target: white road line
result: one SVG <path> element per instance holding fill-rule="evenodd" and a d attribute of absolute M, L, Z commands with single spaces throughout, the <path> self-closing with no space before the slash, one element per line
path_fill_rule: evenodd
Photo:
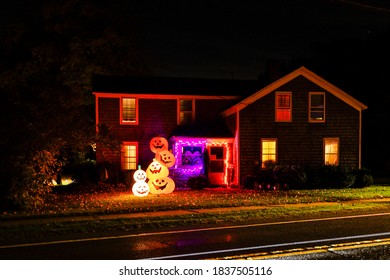
<path fill-rule="evenodd" d="M 157 257 L 146 259 L 149 260 L 160 260 L 167 259 L 182 258 L 199 256 L 211 254 L 225 253 L 229 253 L 250 250 L 268 249 L 286 246 L 308 245 L 309 244 L 327 242 L 342 241 L 347 240 L 365 238 L 363 239 L 370 238 L 374 238 L 386 236 L 390 236 L 390 232 L 385 232 L 387 233 L 382 233 L 362 235 L 351 236 L 334 238 L 322 239 L 314 240 L 302 241 L 287 243 L 274 244 L 257 246 L 231 249 L 219 250 L 200 252 L 184 254 Z"/>
<path fill-rule="evenodd" d="M 115 236 L 98 237 L 78 239 L 65 240 L 42 242 L 21 244 L 17 244 L 0 246 L 0 249 L 15 248 L 26 247 L 39 246 L 59 244 L 70 243 L 107 240 L 118 239 L 147 236 L 164 235 L 183 233 L 197 232 L 208 231 L 221 230 L 242 228 L 267 226 L 274 225 L 278 225 L 298 223 L 314 222 L 334 220 L 359 218 L 379 216 L 386 216 L 390 215 L 390 211 L 385 213 L 367 214 L 361 215 L 357 215 L 337 217 L 333 217 L 313 219 L 309 219 L 288 221 L 276 222 L 263 223 L 240 225 L 224 226 L 220 227 L 206 228 L 191 229 L 185 230 L 169 231 L 155 232 L 135 234 Z"/>

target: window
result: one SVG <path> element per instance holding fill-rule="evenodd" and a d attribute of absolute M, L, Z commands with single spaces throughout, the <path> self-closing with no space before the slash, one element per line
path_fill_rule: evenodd
<path fill-rule="evenodd" d="M 182 146 L 182 165 L 185 166 L 199 166 L 203 164 L 203 162 L 202 155 L 203 155 L 201 146 Z"/>
<path fill-rule="evenodd" d="M 262 168 L 266 168 L 268 164 L 272 163 L 276 163 L 277 147 L 277 140 L 275 139 L 262 139 L 261 142 L 261 160 L 262 164 L 261 166 Z"/>
<path fill-rule="evenodd" d="M 324 163 L 327 165 L 338 165 L 339 163 L 339 139 L 337 138 L 325 138 L 324 141 Z"/>
<path fill-rule="evenodd" d="M 123 143 L 122 147 L 121 156 L 121 160 L 122 170 L 136 170 L 137 168 L 137 143 Z"/>
<path fill-rule="evenodd" d="M 137 124 L 137 99 L 135 98 L 127 98 L 123 97 L 125 98 L 121 98 L 121 105 L 120 109 L 121 115 L 121 119 L 120 117 L 121 124 Z"/>
<path fill-rule="evenodd" d="M 215 172 L 220 173 L 224 172 L 224 147 L 220 147 L 219 146 L 215 147 L 210 147 L 210 172 Z"/>
<path fill-rule="evenodd" d="M 312 122 L 324 122 L 325 120 L 325 93 L 309 93 L 309 121 Z"/>
<path fill-rule="evenodd" d="M 193 99 L 180 99 L 179 102 L 179 124 L 189 124 L 193 122 L 194 108 L 193 103 Z"/>
<path fill-rule="evenodd" d="M 287 121 L 291 121 L 291 94 L 290 92 L 286 92 L 284 93 L 276 93 L 276 102 L 275 100 L 276 108 L 276 121 L 282 122 Z"/>

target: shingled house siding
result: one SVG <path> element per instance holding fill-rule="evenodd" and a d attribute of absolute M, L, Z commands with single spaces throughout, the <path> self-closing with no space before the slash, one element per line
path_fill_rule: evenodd
<path fill-rule="evenodd" d="M 139 163 L 145 171 L 155 155 L 151 152 L 149 144 L 152 138 L 158 136 L 164 137 L 168 139 L 172 132 L 177 126 L 177 99 L 141 99 L 139 102 L 139 125 L 137 128 L 137 137 L 139 144 Z"/>
<path fill-rule="evenodd" d="M 241 177 L 254 172 L 255 162 L 260 160 L 260 142 L 262 138 L 277 138 L 277 159 L 279 164 L 297 164 L 309 166 L 318 166 L 323 164 L 323 138 L 339 138 L 339 152 L 340 165 L 347 165 L 352 168 L 357 168 L 359 160 L 359 112 L 343 101 L 302 76 L 299 76 L 281 87 L 256 101 L 240 111 L 240 157 Z M 309 92 L 325 92 L 326 108 L 326 123 L 312 123 L 308 121 Z M 292 122 L 275 122 L 275 95 L 276 91 L 287 91 L 292 92 Z"/>
<path fill-rule="evenodd" d="M 119 110 L 120 98 L 99 98 L 98 105 L 99 103 L 99 124 L 107 125 L 113 136 L 123 142 L 138 142 L 138 163 L 145 170 L 155 155 L 150 150 L 149 144 L 152 137 L 159 136 L 168 137 L 176 126 L 177 122 L 177 99 L 139 99 L 138 104 L 139 108 L 138 111 L 139 125 L 121 125 L 120 122 Z M 97 155 L 97 160 L 101 162 L 111 162 L 116 165 L 120 166 L 120 155 L 119 151 L 114 151 L 101 147 L 99 155 Z"/>

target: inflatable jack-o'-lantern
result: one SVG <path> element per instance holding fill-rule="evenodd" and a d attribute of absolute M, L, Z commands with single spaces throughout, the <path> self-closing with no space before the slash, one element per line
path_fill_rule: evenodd
<path fill-rule="evenodd" d="M 133 177 L 135 181 L 134 185 L 133 183 L 132 191 L 135 196 L 143 197 L 148 195 L 150 190 L 149 187 L 150 186 L 146 183 L 147 175 L 146 177 L 146 172 L 143 170 L 140 169 L 135 171 Z"/>
<path fill-rule="evenodd" d="M 132 191 L 135 196 L 141 197 L 146 196 L 149 194 L 150 190 L 148 183 L 145 181 L 138 181 L 133 184 Z"/>
<path fill-rule="evenodd" d="M 151 151 L 157 155 L 160 151 L 168 150 L 168 142 L 165 138 L 161 137 L 155 137 L 151 139 L 150 143 L 150 147 Z"/>
<path fill-rule="evenodd" d="M 170 151 L 166 150 L 167 151 L 162 151 L 157 154 L 156 157 L 156 158 L 161 165 L 168 167 L 168 168 L 173 166 L 174 165 L 176 161 L 175 157 Z"/>
<path fill-rule="evenodd" d="M 169 175 L 169 171 L 167 167 L 163 165 L 154 158 L 152 164 L 151 162 L 146 171 L 147 177 L 150 180 L 154 180 L 158 178 L 161 178 L 166 177 Z"/>
<path fill-rule="evenodd" d="M 147 177 L 146 172 L 144 170 L 140 169 L 139 169 L 135 171 L 133 177 L 135 181 L 146 181 Z"/>
<path fill-rule="evenodd" d="M 153 180 L 149 180 L 148 183 L 150 191 L 150 193 L 155 194 L 167 194 L 171 193 L 175 189 L 175 185 L 174 181 L 170 178 L 169 177 L 165 177 L 163 178 L 158 178 Z"/>

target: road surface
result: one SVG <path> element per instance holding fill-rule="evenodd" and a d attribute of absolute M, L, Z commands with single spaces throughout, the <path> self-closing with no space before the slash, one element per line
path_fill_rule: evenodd
<path fill-rule="evenodd" d="M 28 244 L 19 244 L 0 247 L 0 255 L 2 260 L 29 260 L 33 259 L 42 260 L 80 260 L 84 259 L 88 260 L 155 259 L 185 259 L 189 260 L 217 258 L 274 251 L 279 251 L 367 240 L 374 240 L 390 238 L 390 212 L 373 214 L 287 221 L 256 224 L 223 226 L 207 228 L 192 228 L 181 230 L 171 230 L 156 232 L 148 232 L 135 234 L 99 237 Z"/>

